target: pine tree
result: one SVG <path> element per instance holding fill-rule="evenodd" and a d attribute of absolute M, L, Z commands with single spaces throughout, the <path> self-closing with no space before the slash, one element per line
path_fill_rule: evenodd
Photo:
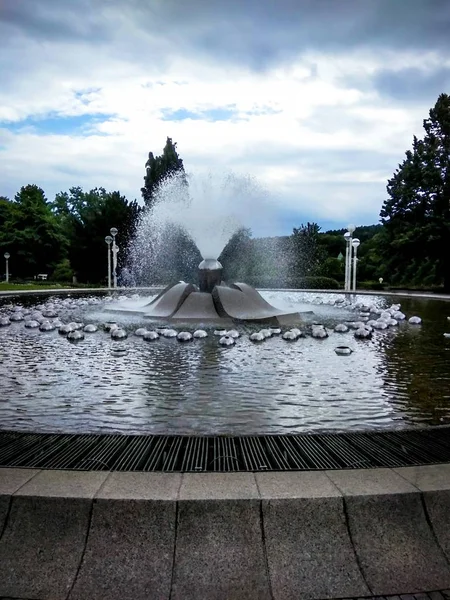
<path fill-rule="evenodd" d="M 446 291 L 450 291 L 450 96 L 442 93 L 423 124 L 426 136 L 421 140 L 414 136 L 412 150 L 406 151 L 406 157 L 388 182 L 387 189 L 389 197 L 384 203 L 380 214 L 382 222 L 385 226 L 385 240 L 384 255 L 388 269 L 401 282 L 403 273 L 414 259 L 417 264 L 427 262 L 431 267 L 435 265 L 436 284 L 443 283 Z"/>
<path fill-rule="evenodd" d="M 146 174 L 144 178 L 144 186 L 141 190 L 142 196 L 147 206 L 151 206 L 155 200 L 155 196 L 161 184 L 168 178 L 178 173 L 184 174 L 184 168 L 183 161 L 179 156 L 176 149 L 177 143 L 173 143 L 171 138 L 167 136 L 166 144 L 163 150 L 163 154 L 156 157 L 150 151 L 146 166 Z"/>

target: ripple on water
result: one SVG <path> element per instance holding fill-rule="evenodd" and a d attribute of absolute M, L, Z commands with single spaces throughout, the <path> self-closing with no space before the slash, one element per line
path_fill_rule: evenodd
<path fill-rule="evenodd" d="M 401 305 L 406 315 L 419 314 L 424 319 L 420 329 L 401 322 L 398 329 L 375 332 L 369 342 L 356 343 L 351 333 L 334 334 L 319 343 L 309 336 L 289 345 L 279 337 L 271 336 L 261 345 L 250 342 L 247 335 L 240 336 L 230 353 L 219 346 L 217 337 L 210 335 L 199 343 L 179 344 L 176 339 L 162 339 L 155 345 L 130 336 L 125 346 L 110 339 L 103 331 L 73 346 L 56 332 L 44 333 L 26 327 L 20 321 L 0 330 L 0 375 L 1 379 L 0 420 L 1 428 L 30 430 L 83 432 L 92 431 L 148 433 L 224 433 L 245 434 L 397 427 L 414 424 L 437 424 L 450 421 L 450 351 L 441 330 L 446 324 L 447 304 L 422 305 L 409 299 Z M 89 322 L 89 312 L 76 305 L 66 309 L 57 307 L 62 322 Z M 348 317 L 343 309 L 332 308 L 330 317 L 326 306 L 320 305 L 320 319 L 329 327 Z M 349 346 L 355 351 L 344 360 L 333 352 L 338 338 L 338 344 Z"/>

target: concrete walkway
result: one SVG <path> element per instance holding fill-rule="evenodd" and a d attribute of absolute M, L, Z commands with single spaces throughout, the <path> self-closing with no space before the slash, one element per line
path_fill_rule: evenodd
<path fill-rule="evenodd" d="M 201 600 L 286 600 L 379 597 L 450 589 L 450 464 L 392 469 L 333 471 L 211 474 L 45 471 L 26 469 L 0 469 L 0 597 L 45 600 L 84 600 L 100 598 L 111 600 Z"/>

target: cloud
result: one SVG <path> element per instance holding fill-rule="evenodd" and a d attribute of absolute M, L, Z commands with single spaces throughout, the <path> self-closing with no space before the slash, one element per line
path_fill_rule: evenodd
<path fill-rule="evenodd" d="M 412 141 L 413 134 L 421 135 L 422 122 L 440 92 L 449 91 L 450 47 L 447 32 L 450 25 L 450 4 L 445 0 L 408 0 L 407 11 L 404 3 L 387 0 L 280 0 L 276 3 L 253 0 L 192 0 L 188 3 L 172 0 L 80 0 L 0 1 L 0 33 L 4 50 L 0 55 L 0 134 L 1 194 L 13 196 L 20 186 L 35 181 L 51 196 L 73 185 L 119 189 L 130 198 L 139 198 L 147 152 L 161 153 L 167 135 L 173 138 L 188 171 L 220 173 L 229 170 L 255 176 L 267 190 L 271 209 L 256 218 L 248 210 L 246 215 L 257 234 L 288 232 L 302 221 L 315 219 L 326 223 L 375 222 L 385 196 L 386 183 Z"/>

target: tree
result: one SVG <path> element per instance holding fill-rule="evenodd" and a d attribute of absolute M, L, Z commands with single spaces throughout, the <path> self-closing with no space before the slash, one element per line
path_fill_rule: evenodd
<path fill-rule="evenodd" d="M 141 209 L 136 201 L 130 202 L 118 191 L 108 192 L 103 188 L 95 188 L 86 193 L 79 187 L 73 187 L 67 192 L 62 192 L 57 195 L 52 206 L 54 213 L 59 217 L 69 242 L 69 253 L 70 265 L 74 270 L 79 280 L 91 282 L 103 282 L 107 275 L 106 262 L 106 251 L 105 236 L 109 234 L 110 228 L 114 226 L 118 229 L 117 242 L 119 247 L 118 260 L 118 270 L 125 264 L 126 253 Z"/>
<path fill-rule="evenodd" d="M 425 262 L 428 266 L 424 278 L 435 272 L 435 284 L 443 283 L 445 291 L 450 291 L 450 95 L 441 94 L 436 103 L 423 123 L 425 135 L 422 141 L 414 135 L 412 149 L 406 152 L 406 157 L 387 184 L 388 199 L 384 202 L 380 215 L 385 228 L 385 245 L 382 250 L 387 266 L 395 279 L 401 281 L 403 272 L 414 260 L 416 270 Z"/>
<path fill-rule="evenodd" d="M 171 138 L 167 137 L 166 144 L 163 150 L 163 154 L 156 157 L 150 151 L 146 166 L 146 174 L 144 178 L 144 186 L 141 190 L 142 196 L 147 206 L 151 207 L 155 201 L 155 197 L 162 183 L 168 178 L 178 173 L 184 174 L 184 168 L 183 161 L 179 156 L 176 150 L 177 143 L 173 143 Z"/>
<path fill-rule="evenodd" d="M 241 227 L 233 234 L 223 249 L 218 259 L 223 266 L 223 279 L 229 281 L 241 281 L 247 279 L 253 262 L 253 255 L 252 234 L 249 228 Z"/>
<path fill-rule="evenodd" d="M 294 273 L 297 277 L 312 276 L 317 276 L 320 272 L 321 265 L 325 260 L 327 256 L 325 250 L 320 246 L 319 239 L 320 226 L 318 224 L 309 222 L 305 225 L 301 224 L 300 228 L 294 228 L 291 238 L 292 258 L 292 264 Z"/>
<path fill-rule="evenodd" d="M 2 197 L 0 204 L 0 229 L 0 251 L 9 251 L 11 255 L 11 269 L 16 277 L 26 277 L 33 276 L 39 273 L 51 273 L 56 265 L 67 256 L 67 242 L 57 218 L 52 212 L 43 190 L 35 185 L 28 185 L 21 188 L 12 202 Z"/>

